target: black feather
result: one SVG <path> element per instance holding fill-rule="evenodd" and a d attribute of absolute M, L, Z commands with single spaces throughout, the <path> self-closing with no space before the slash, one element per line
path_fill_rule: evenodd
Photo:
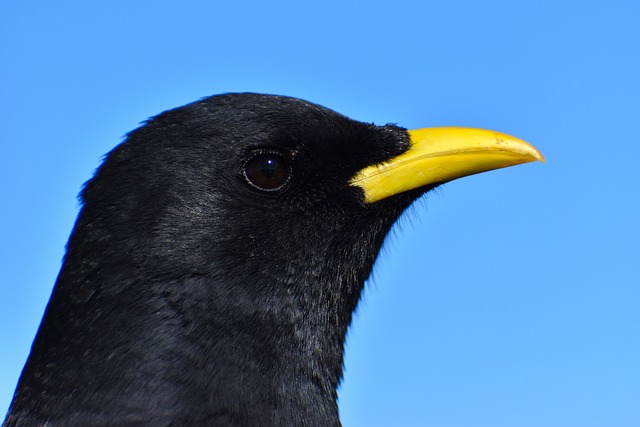
<path fill-rule="evenodd" d="M 336 388 L 342 376 L 343 346 L 348 325 L 385 236 L 396 219 L 425 189 L 409 192 L 367 206 L 361 191 L 347 183 L 363 167 L 384 161 L 408 150 L 408 133 L 398 126 L 378 126 L 357 122 L 322 107 L 293 98 L 253 94 L 229 94 L 208 98 L 158 115 L 133 132 L 111 152 L 81 193 L 83 205 L 68 244 L 65 259 L 4 425 L 143 425 L 326 426 L 339 425 Z M 248 184 L 242 169 L 249 157 L 260 151 L 278 152 L 290 162 L 291 177 L 278 191 L 263 191 Z"/>

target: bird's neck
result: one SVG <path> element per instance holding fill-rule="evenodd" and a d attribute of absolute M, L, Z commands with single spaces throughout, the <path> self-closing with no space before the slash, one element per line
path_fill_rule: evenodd
<path fill-rule="evenodd" d="M 248 288 L 232 281 L 196 275 L 178 281 L 156 282 L 134 282 L 131 278 L 140 276 L 126 273 L 109 279 L 118 283 L 103 283 L 99 272 L 83 278 L 85 289 L 73 282 L 80 276 L 63 269 L 23 374 L 14 403 L 14 412 L 24 403 L 38 401 L 40 419 L 22 418 L 27 421 L 66 420 L 84 424 L 106 419 L 158 421 L 177 420 L 187 423 L 212 420 L 227 425 L 301 425 L 304 420 L 316 420 L 318 425 L 339 425 L 336 389 L 342 375 L 343 345 L 353 306 L 342 299 L 319 291 L 334 286 L 318 282 L 319 278 L 300 278 L 300 286 L 314 286 L 311 293 L 294 294 L 266 280 L 256 287 Z M 87 284 L 94 289 L 86 293 Z"/>

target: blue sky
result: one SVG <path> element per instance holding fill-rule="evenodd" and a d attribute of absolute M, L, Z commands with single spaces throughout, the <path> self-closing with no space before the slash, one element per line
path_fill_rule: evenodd
<path fill-rule="evenodd" d="M 526 139 L 542 151 L 548 161 L 488 173 L 449 183 L 414 206 L 390 235 L 350 330 L 347 347 L 345 379 L 340 391 L 340 411 L 345 426 L 593 426 L 640 426 L 640 215 L 638 126 L 640 122 L 640 3 L 631 1 L 429 1 L 361 2 L 240 1 L 224 6 L 208 1 L 154 2 L 35 2 L 4 2 L 0 8 L 0 130 L 2 149 L 0 223 L 0 413 L 6 410 L 57 274 L 66 241 L 78 210 L 76 194 L 108 151 L 145 118 L 213 93 L 251 91 L 291 95 L 319 103 L 356 119 L 381 124 L 392 122 L 408 128 L 457 125 L 495 129 Z"/>

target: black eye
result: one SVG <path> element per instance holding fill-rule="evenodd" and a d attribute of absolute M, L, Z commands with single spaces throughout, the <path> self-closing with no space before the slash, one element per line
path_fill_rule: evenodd
<path fill-rule="evenodd" d="M 279 189 L 288 181 L 290 173 L 290 168 L 287 159 L 280 154 L 268 152 L 262 152 L 250 158 L 244 165 L 244 174 L 249 183 L 255 187 L 262 190 L 270 191 Z"/>

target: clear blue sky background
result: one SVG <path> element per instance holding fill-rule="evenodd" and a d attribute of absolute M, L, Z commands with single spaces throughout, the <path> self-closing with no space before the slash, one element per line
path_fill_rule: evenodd
<path fill-rule="evenodd" d="M 40 1 L 2 2 L 0 9 L 0 162 L 0 413 L 6 410 L 57 274 L 66 242 L 78 210 L 76 194 L 106 153 L 143 119 L 210 94 L 232 91 L 254 91 L 295 96 L 316 102 L 360 120 L 414 127 L 454 125 L 493 128 L 529 140 L 546 155 L 548 164 L 530 164 L 454 181 L 413 208 L 389 238 L 348 337 L 345 379 L 340 391 L 340 410 L 345 426 L 623 427 L 640 425 L 640 166 L 640 3 L 636 1 L 480 1 L 460 0 L 372 2 L 239 1 L 225 6 L 211 1 L 97 2 Z"/>

